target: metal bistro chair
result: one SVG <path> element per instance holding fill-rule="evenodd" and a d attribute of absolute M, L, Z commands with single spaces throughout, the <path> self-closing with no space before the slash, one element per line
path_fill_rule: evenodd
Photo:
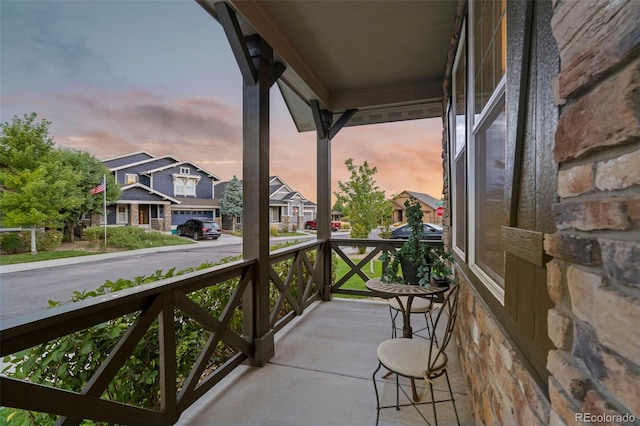
<path fill-rule="evenodd" d="M 458 425 L 460 424 L 453 394 L 447 371 L 448 358 L 445 350 L 451 338 L 457 315 L 459 285 L 451 285 L 449 292 L 445 297 L 442 306 L 435 319 L 431 328 L 431 340 L 400 338 L 389 339 L 381 343 L 376 350 L 379 364 L 372 376 L 376 395 L 377 411 L 376 425 L 379 420 L 380 410 L 394 407 L 398 410 L 402 406 L 432 404 L 435 423 L 438 424 L 437 418 L 436 403 L 452 401 Z M 400 390 L 399 375 L 412 380 L 423 379 L 428 383 L 432 400 L 425 402 L 413 402 L 409 396 L 409 404 L 399 404 L 399 394 Z M 376 375 L 383 366 L 396 376 L 396 405 L 381 406 L 376 380 Z M 436 401 L 434 395 L 433 380 L 445 375 L 451 398 Z M 436 342 L 435 334 L 440 321 L 446 321 L 446 326 L 439 345 Z M 446 312 L 446 317 L 442 314 Z"/>
<path fill-rule="evenodd" d="M 410 315 L 415 314 L 423 315 L 425 320 L 425 326 L 412 332 L 414 337 L 420 337 L 428 340 L 432 334 L 431 332 L 434 323 L 433 318 L 434 312 L 441 308 L 443 302 L 445 297 L 445 292 L 423 297 L 414 297 L 413 301 L 411 305 Z M 389 311 L 392 323 L 392 339 L 398 336 L 397 332 L 400 328 L 396 324 L 396 319 L 403 309 L 402 308 L 406 309 L 408 297 L 404 296 L 389 299 Z M 421 333 L 426 330 L 426 335 Z"/>

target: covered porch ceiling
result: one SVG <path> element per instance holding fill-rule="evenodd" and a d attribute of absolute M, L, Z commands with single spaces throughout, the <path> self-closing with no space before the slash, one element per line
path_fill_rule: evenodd
<path fill-rule="evenodd" d="M 438 117 L 442 114 L 442 83 L 455 22 L 458 2 L 454 0 L 402 1 L 352 1 L 326 0 L 322 1 L 278 0 L 269 1 L 251 0 L 224 0 L 235 10 L 244 36 L 259 34 L 274 49 L 276 61 L 286 65 L 286 70 L 277 83 L 299 132 L 316 130 L 309 101 L 318 100 L 322 108 L 332 112 L 337 117 L 348 109 L 357 109 L 348 126 Z M 219 0 L 196 0 L 206 11 L 218 20 L 214 6 Z"/>

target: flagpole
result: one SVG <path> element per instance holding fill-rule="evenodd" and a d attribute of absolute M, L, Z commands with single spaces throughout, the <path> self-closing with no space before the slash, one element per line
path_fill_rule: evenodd
<path fill-rule="evenodd" d="M 103 177 L 104 188 L 103 193 L 103 202 L 104 224 L 104 238 L 105 250 L 107 247 L 107 217 L 106 196 L 107 189 L 106 182 L 106 174 L 104 174 Z"/>

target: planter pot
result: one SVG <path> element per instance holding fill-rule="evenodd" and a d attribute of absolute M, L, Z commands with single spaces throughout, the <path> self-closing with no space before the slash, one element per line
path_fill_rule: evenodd
<path fill-rule="evenodd" d="M 450 283 L 449 281 L 445 279 L 432 277 L 431 280 L 431 285 L 435 287 L 443 287 L 448 289 L 450 287 Z M 433 296 L 433 302 L 436 303 L 443 303 L 445 298 L 446 292 L 447 291 L 439 293 L 438 293 Z"/>
<path fill-rule="evenodd" d="M 418 265 L 412 262 L 405 260 L 401 260 L 400 263 L 404 280 L 406 284 L 414 285 L 418 285 L 419 280 L 417 276 L 418 270 Z"/>

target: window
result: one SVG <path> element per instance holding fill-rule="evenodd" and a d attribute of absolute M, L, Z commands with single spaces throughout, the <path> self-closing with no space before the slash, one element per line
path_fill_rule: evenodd
<path fill-rule="evenodd" d="M 184 195 L 191 196 L 195 196 L 196 194 L 195 187 L 196 189 L 196 181 L 193 179 L 186 179 L 185 186 L 185 191 Z"/>
<path fill-rule="evenodd" d="M 188 167 L 180 167 L 180 174 L 183 175 L 190 175 L 190 168 Z"/>
<path fill-rule="evenodd" d="M 474 72 L 469 83 L 469 92 L 473 98 L 468 103 L 471 133 L 468 145 L 470 163 L 468 167 L 469 177 L 472 181 L 469 197 L 470 216 L 469 221 L 469 232 L 470 266 L 477 276 L 500 302 L 504 304 L 504 295 L 505 255 L 501 237 L 501 226 L 506 224 L 506 214 L 504 210 L 506 125 L 505 102 L 506 58 L 506 0 L 483 0 L 475 2 L 470 2 L 471 34 L 468 68 Z"/>
<path fill-rule="evenodd" d="M 196 187 L 200 179 L 200 176 L 185 176 L 181 174 L 173 174 L 174 195 L 189 196 L 196 197 Z"/>
<path fill-rule="evenodd" d="M 467 206 L 466 202 L 467 194 L 467 151 L 466 147 L 467 135 L 467 109 L 466 105 L 467 101 L 466 30 L 466 26 L 463 26 L 453 69 L 453 75 L 452 98 L 450 114 L 451 143 L 450 147 L 453 157 L 451 175 L 453 191 L 451 203 L 454 217 L 453 236 L 453 248 L 461 258 L 465 259 L 467 240 Z"/>
<path fill-rule="evenodd" d="M 127 224 L 128 222 L 128 206 L 126 205 L 118 205 L 117 208 L 117 214 L 116 223 L 119 224 Z"/>
<path fill-rule="evenodd" d="M 183 178 L 176 178 L 174 181 L 174 191 L 175 195 L 184 195 L 185 193 L 185 179 Z"/>
<path fill-rule="evenodd" d="M 134 184 L 138 182 L 138 175 L 134 174 L 126 173 L 125 176 L 125 184 L 127 185 Z"/>

